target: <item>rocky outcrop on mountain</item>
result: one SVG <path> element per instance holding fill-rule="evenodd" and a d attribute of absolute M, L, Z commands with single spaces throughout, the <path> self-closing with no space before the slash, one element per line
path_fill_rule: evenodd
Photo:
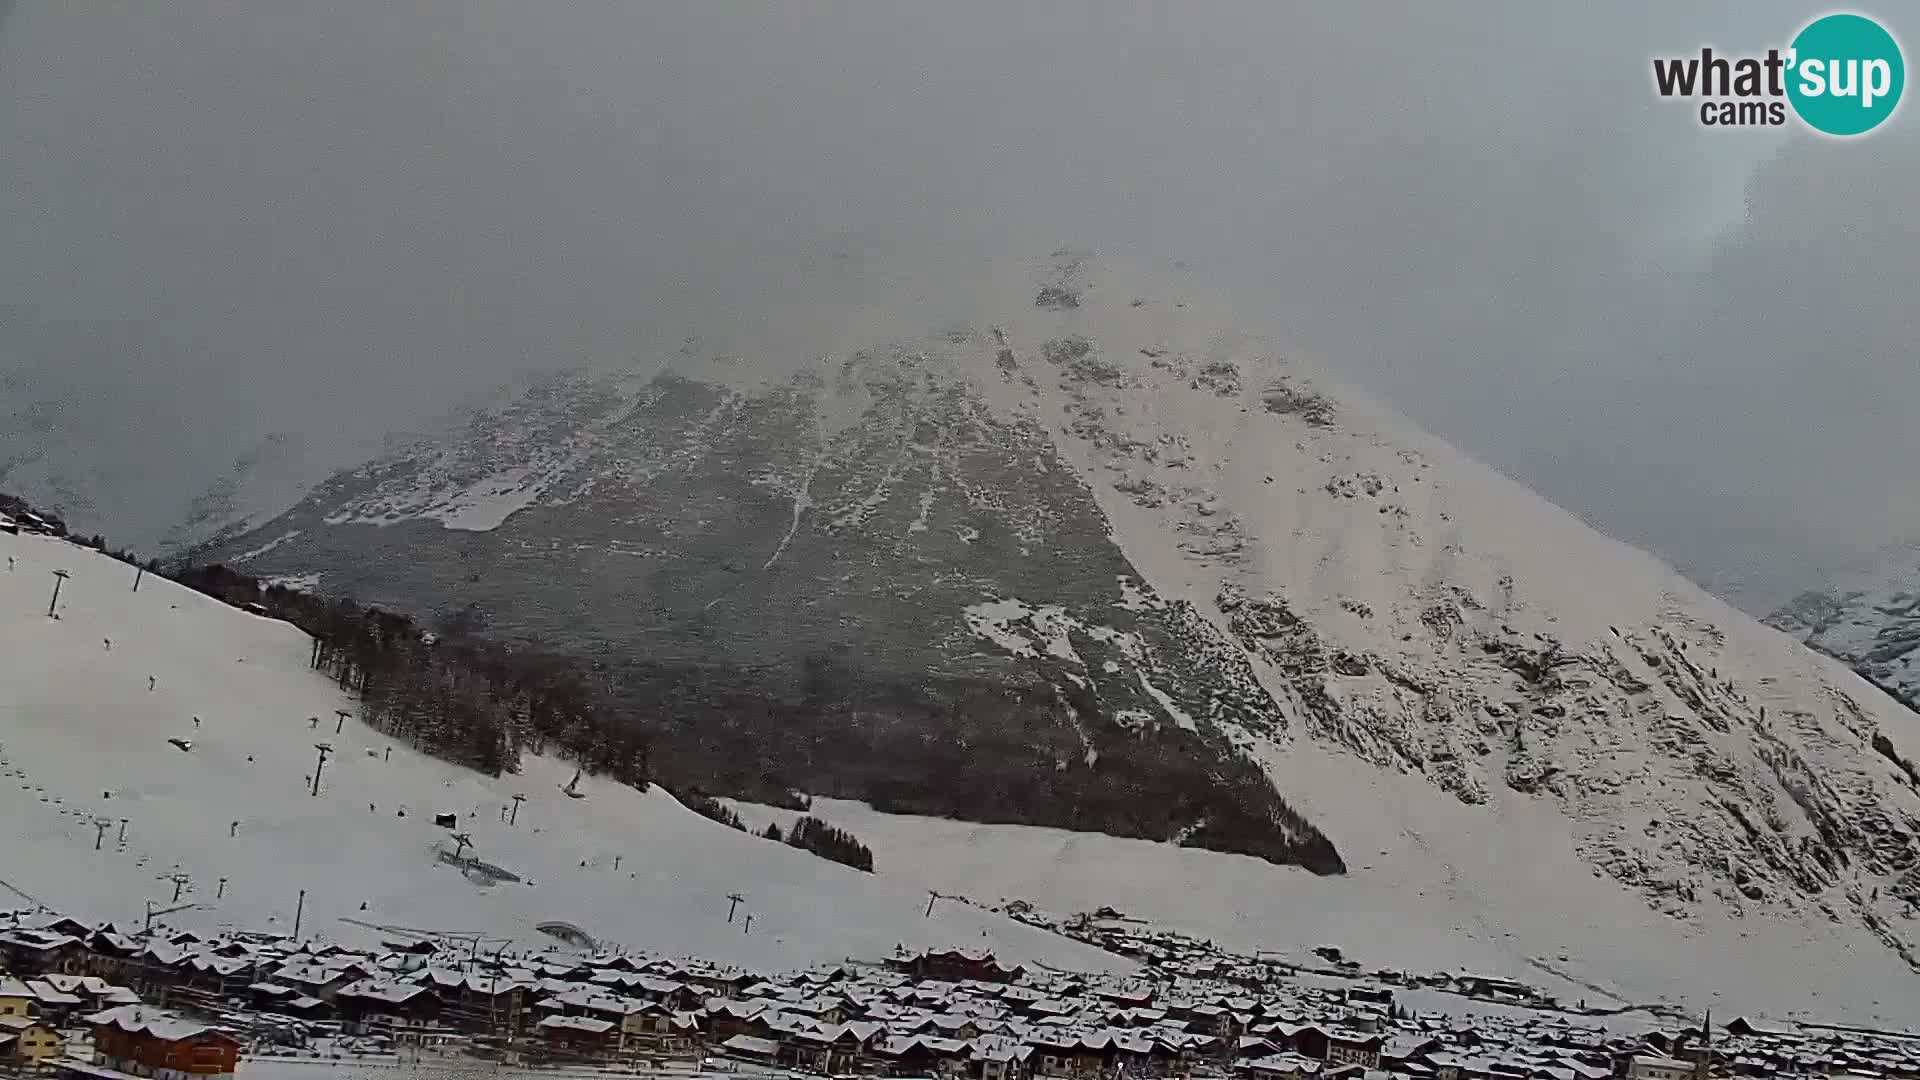
<path fill-rule="evenodd" d="M 1848 664 L 1859 673 L 1916 709 L 1920 709 L 1920 552 L 1905 549 L 1893 551 L 1867 569 L 1842 576 L 1825 590 L 1805 592 L 1765 618 L 1765 622 Z"/>
<path fill-rule="evenodd" d="M 1665 912 L 1685 919 L 1707 893 L 1732 913 L 1782 908 L 1821 918 L 1857 918 L 1904 955 L 1917 903 L 1915 865 L 1920 858 L 1920 807 L 1911 776 L 1872 751 L 1874 741 L 1912 743 L 1912 725 L 1869 687 L 1830 675 L 1644 557 L 1632 558 L 1590 534 L 1545 557 L 1527 548 L 1573 535 L 1578 523 L 1532 513 L 1534 500 L 1469 473 L 1440 474 L 1429 465 L 1448 453 L 1374 424 L 1350 426 L 1334 398 L 1258 343 L 1214 336 L 1198 351 L 1141 319 L 1130 335 L 1074 347 L 1072 364 L 1053 364 L 1066 439 L 1077 442 L 1084 463 L 1145 518 L 1122 548 L 1146 547 L 1149 530 L 1174 538 L 1186 572 L 1215 582 L 1210 607 L 1221 627 L 1270 675 L 1300 734 L 1337 744 L 1379 767 L 1421 775 L 1466 804 L 1485 804 L 1498 789 L 1547 803 L 1572 821 L 1582 857 Z M 1873 656 L 1903 655 L 1901 635 L 1888 634 Z M 1149 360 L 1129 373 L 1107 366 L 1128 355 Z"/>
<path fill-rule="evenodd" d="M 619 700 L 660 732 L 659 770 L 705 776 L 722 792 L 777 797 L 788 787 L 867 800 L 885 810 L 1055 824 L 1203 844 L 1327 870 L 1345 867 L 1343 835 L 1418 836 L 1424 820 L 1320 820 L 1311 810 L 1329 795 L 1287 765 L 1309 749 L 1353 760 L 1394 790 L 1431 792 L 1499 836 L 1560 836 L 1600 884 L 1687 926 L 1757 918 L 1861 932 L 1907 958 L 1920 914 L 1920 795 L 1914 781 L 1920 722 L 1864 681 L 1702 593 L 1650 557 L 1621 546 L 1258 338 L 1237 334 L 1198 301 L 1065 252 L 1009 282 L 1004 303 L 978 326 L 828 359 L 796 376 L 742 388 L 677 375 L 561 379 L 445 441 L 417 446 L 329 482 L 289 513 L 208 553 L 258 573 L 319 575 L 320 586 L 415 609 L 477 604 L 490 631 L 593 656 Z"/>

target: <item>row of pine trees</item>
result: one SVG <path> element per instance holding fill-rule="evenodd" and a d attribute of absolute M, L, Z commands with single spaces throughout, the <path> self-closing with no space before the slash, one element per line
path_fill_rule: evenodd
<path fill-rule="evenodd" d="M 784 843 L 827 859 L 870 873 L 874 866 L 872 852 L 849 832 L 808 814 L 799 818 L 784 835 L 776 823 L 769 823 L 765 830 L 753 834 L 769 840 Z M 701 794 L 695 794 L 683 799 L 684 804 L 695 812 L 740 831 L 750 831 L 737 812 L 717 799 Z"/>
<path fill-rule="evenodd" d="M 635 726 L 596 706 L 579 661 L 466 637 L 446 637 L 423 628 L 407 615 L 366 607 L 344 599 L 326 599 L 257 579 L 219 564 L 182 570 L 171 576 L 182 584 L 236 606 L 259 605 L 270 614 L 299 626 L 313 638 L 312 664 L 361 700 L 361 719 L 376 730 L 430 754 L 495 776 L 518 771 L 521 753 L 557 754 L 587 771 L 645 790 L 651 781 L 648 741 Z"/>

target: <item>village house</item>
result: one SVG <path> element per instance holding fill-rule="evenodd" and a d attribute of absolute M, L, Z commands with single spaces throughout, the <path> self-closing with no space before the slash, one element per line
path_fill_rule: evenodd
<path fill-rule="evenodd" d="M 594 973 L 590 981 L 633 997 L 641 998 L 661 1004 L 669 1011 L 686 1011 L 700 1002 L 702 996 L 686 983 L 641 972 L 619 971 L 603 971 Z"/>
<path fill-rule="evenodd" d="M 1025 969 L 1017 965 L 1010 967 L 1000 964 L 993 952 L 956 949 L 931 949 L 909 957 L 895 957 L 889 961 L 889 967 L 920 979 L 935 979 L 956 982 L 971 980 L 995 983 L 1015 982 Z"/>
<path fill-rule="evenodd" d="M 608 1050 L 615 1053 L 646 1051 L 656 1053 L 683 1053 L 691 1050 L 698 1025 L 694 1015 L 675 1013 L 658 1002 L 606 993 L 597 987 L 582 987 L 571 992 L 551 997 L 541 1004 L 540 1009 L 565 1017 L 587 1018 L 607 1022 Z M 568 1035 L 574 1029 L 563 1025 L 549 1030 Z"/>
<path fill-rule="evenodd" d="M 61 989 L 60 984 L 80 983 L 85 977 L 56 975 L 26 981 L 27 988 L 32 992 L 34 1000 L 33 1016 L 56 1026 L 64 1025 L 74 1014 L 84 1011 L 92 1011 L 113 1005 L 137 1002 L 138 998 L 128 992 L 112 995 L 102 994 L 98 1007 L 88 1009 L 91 1002 L 79 995 Z"/>
<path fill-rule="evenodd" d="M 1696 1070 L 1695 1063 L 1669 1057 L 1651 1054 L 1634 1054 L 1623 1057 L 1618 1074 L 1628 1080 L 1693 1080 Z"/>
<path fill-rule="evenodd" d="M 214 1027 L 141 1006 L 122 1006 L 87 1018 L 93 1029 L 94 1064 L 119 1071 L 158 1080 L 190 1080 L 194 1077 L 235 1073 L 242 1044 L 236 1036 Z"/>
<path fill-rule="evenodd" d="M 1454 977 L 1454 983 L 1460 992 L 1469 996 L 1480 997 L 1498 1001 L 1521 1002 L 1533 1000 L 1537 995 L 1532 988 L 1515 980 L 1499 977 L 1465 974 Z"/>
<path fill-rule="evenodd" d="M 1095 1077 L 1104 1075 L 1120 1054 L 1111 1036 L 1103 1034 L 1079 1035 L 1078 1034 L 1034 1036 L 1035 1052 L 1038 1062 L 1034 1070 L 1037 1076 L 1068 1077 Z"/>
<path fill-rule="evenodd" d="M 652 974 L 665 976 L 687 984 L 697 996 L 715 995 L 728 998 L 737 998 L 743 995 L 745 988 L 760 980 L 758 976 L 740 971 L 728 971 L 702 964 L 695 964 L 667 971 L 656 971 Z"/>
<path fill-rule="evenodd" d="M 1784 1025 L 1772 1024 L 1744 1017 L 1738 1017 L 1726 1024 L 1725 1029 L 1730 1035 L 1800 1041 L 1805 1036 L 1796 1028 Z"/>
<path fill-rule="evenodd" d="M 111 981 L 123 981 L 131 978 L 141 950 L 141 945 L 109 924 L 86 937 L 87 956 L 85 963 L 85 974 Z"/>
<path fill-rule="evenodd" d="M 1378 1067 L 1401 1075 L 1418 1076 L 1432 1075 L 1436 1071 L 1427 1056 L 1440 1050 L 1443 1044 L 1431 1035 L 1398 1033 L 1385 1039 L 1380 1049 Z"/>
<path fill-rule="evenodd" d="M 172 969 L 174 973 L 173 990 L 179 998 L 197 1004 L 211 1004 L 238 993 L 253 980 L 251 963 L 247 960 L 196 953 L 181 959 Z"/>
<path fill-rule="evenodd" d="M 850 1023 L 838 1025 L 790 1030 L 784 1033 L 780 1041 L 779 1061 L 789 1066 L 825 1073 L 830 1075 L 848 1071 L 868 1056 L 873 1043 L 882 1033 L 879 1025 L 868 1023 Z M 948 1058 L 963 1053 L 964 1043 L 958 1043 L 956 1047 L 948 1049 Z M 923 1044 L 941 1041 L 921 1039 Z"/>
<path fill-rule="evenodd" d="M 51 973 L 80 974 L 85 972 L 88 954 L 87 948 L 80 939 L 71 935 L 44 930 L 16 929 L 0 933 L 0 957 L 7 969 L 19 975 L 39 975 Z"/>
<path fill-rule="evenodd" d="M 374 974 L 373 969 L 355 962 L 329 964 L 312 957 L 291 958 L 271 971 L 271 978 L 274 983 L 284 985 L 322 1001 L 333 1001 L 342 988 Z M 198 959 L 189 962 L 190 968 L 197 969 L 203 967 L 224 972 L 232 977 L 231 989 L 251 984 L 253 980 L 240 981 L 248 967 L 234 960 L 220 960 L 217 967 Z"/>
<path fill-rule="evenodd" d="M 1234 1073 L 1252 1080 L 1346 1080 L 1364 1076 L 1365 1070 L 1355 1065 L 1336 1065 L 1292 1052 L 1282 1053 L 1234 1063 Z"/>
<path fill-rule="evenodd" d="M 45 1010 L 58 1006 L 89 1011 L 99 1011 L 116 1005 L 140 1003 L 141 998 L 130 989 L 95 975 L 79 976 L 52 974 L 41 979 L 29 981 Z M 64 997 L 56 999 L 49 996 L 43 986 Z"/>
<path fill-rule="evenodd" d="M 492 972 L 482 975 L 431 967 L 410 976 L 410 980 L 431 988 L 443 1005 L 441 1020 L 445 1023 L 467 1032 L 513 1034 L 523 1029 L 530 991 L 539 985 L 531 971 Z"/>
<path fill-rule="evenodd" d="M 1281 1023 L 1258 1031 L 1283 1048 L 1311 1059 L 1326 1060 L 1328 1055 L 1328 1036 L 1326 1030 L 1316 1024 L 1291 1024 Z"/>
<path fill-rule="evenodd" d="M 37 1004 L 35 992 L 24 982 L 11 976 L 0 978 L 0 1017 L 28 1017 L 36 1015 Z"/>
<path fill-rule="evenodd" d="M 736 1035 L 750 1035 L 765 1037 L 772 1032 L 763 1020 L 756 1023 L 769 1007 L 764 1001 L 737 1001 L 714 998 L 705 1004 L 705 1017 L 710 1038 L 721 1043 Z"/>
<path fill-rule="evenodd" d="M 1124 1007 L 1133 1008 L 1143 1008 L 1151 1005 L 1155 997 L 1155 989 L 1149 985 L 1131 985 L 1122 987 L 1112 987 L 1099 990 L 1095 996 L 1101 1000 Z"/>
<path fill-rule="evenodd" d="M 1209 1003 L 1184 1003 L 1169 1007 L 1169 1014 L 1187 1023 L 1190 1030 L 1200 1031 L 1222 1039 L 1233 1039 L 1246 1029 L 1251 1014 L 1235 1014 L 1224 1005 Z"/>
<path fill-rule="evenodd" d="M 967 1073 L 971 1067 L 972 1049 L 967 1042 L 924 1035 L 892 1036 L 877 1037 L 870 1048 L 871 1056 L 893 1075 L 910 1076 L 925 1076 L 932 1075 L 954 1077 Z"/>
<path fill-rule="evenodd" d="M 64 525 L 54 520 L 33 512 L 22 510 L 13 520 L 16 529 L 24 531 L 30 535 L 51 536 L 60 536 L 65 534 Z"/>
<path fill-rule="evenodd" d="M 186 977 L 174 968 L 189 956 L 186 950 L 163 941 L 148 941 L 124 968 L 126 981 L 135 991 L 146 997 L 158 996 L 165 989 Z"/>
<path fill-rule="evenodd" d="M 42 1068 L 46 1062 L 64 1053 L 64 1040 L 58 1030 L 47 1022 L 22 1016 L 0 1016 L 0 1060 L 4 1060 L 16 1070 L 32 1071 Z"/>
<path fill-rule="evenodd" d="M 439 948 L 431 941 L 423 940 L 413 941 L 391 941 L 383 943 L 387 950 L 386 959 L 391 962 L 391 970 L 399 972 L 408 972 L 420 970 L 429 967 Z"/>
<path fill-rule="evenodd" d="M 764 1065 L 772 1065 L 778 1058 L 780 1046 L 776 1040 L 741 1034 L 732 1036 L 720 1044 L 719 1049 L 723 1055 Z"/>
<path fill-rule="evenodd" d="M 618 1025 L 612 1020 L 589 1016 L 556 1015 L 543 1018 L 534 1025 L 533 1032 L 543 1040 L 549 1059 L 599 1061 L 610 1060 L 620 1052 L 621 1033 Z"/>
<path fill-rule="evenodd" d="M 57 916 L 33 928 L 37 932 L 47 934 L 73 937 L 83 941 L 94 932 L 94 928 L 83 922 L 70 916 Z"/>
<path fill-rule="evenodd" d="M 1356 1065 L 1364 1069 L 1376 1069 L 1380 1066 L 1382 1049 L 1385 1040 L 1381 1035 L 1358 1032 L 1350 1028 L 1335 1028 L 1326 1032 L 1326 1044 L 1325 1059 L 1331 1063 Z"/>
<path fill-rule="evenodd" d="M 417 1044 L 435 1042 L 442 1035 L 440 999 L 430 987 L 416 983 L 389 982 L 377 979 L 363 979 L 340 988 L 333 998 L 344 1030 L 352 1034 L 385 1034 L 397 1042 Z"/>
<path fill-rule="evenodd" d="M 1023 1080 L 1030 1075 L 1028 1061 L 1034 1051 L 1017 1038 L 1006 1036 L 986 1036 L 973 1041 L 969 1073 L 976 1080 Z"/>

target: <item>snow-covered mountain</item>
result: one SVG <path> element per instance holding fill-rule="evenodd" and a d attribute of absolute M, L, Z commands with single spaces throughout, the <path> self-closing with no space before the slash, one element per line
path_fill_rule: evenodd
<path fill-rule="evenodd" d="M 556 760 L 528 757 L 522 774 L 495 779 L 426 757 L 334 712 L 354 707 L 332 682 L 309 669 L 310 640 L 291 625 L 245 613 L 149 574 L 134 592 L 132 568 L 61 540 L 0 535 L 0 791 L 0 907 L 41 905 L 78 918 L 141 926 L 151 903 L 162 926 L 291 931 L 297 912 L 304 933 L 360 942 L 387 926 L 493 935 L 537 948 L 556 945 L 538 926 L 565 923 L 604 943 L 676 956 L 697 955 L 766 970 L 885 955 L 898 944 L 987 946 L 1007 955 L 1094 971 L 1126 966 L 1109 955 L 957 903 L 926 916 L 926 890 L 914 880 L 865 874 L 697 816 L 657 787 L 647 792 L 588 778 L 580 800 L 561 793 L 573 770 Z M 54 570 L 67 570 L 56 619 L 47 616 Z M 454 814 L 472 846 L 458 849 L 438 815 Z M 315 796 L 309 787 L 322 741 L 332 747 Z M 728 920 L 732 892 L 755 918 Z M 445 858 L 456 853 L 482 861 L 466 870 Z"/>
<path fill-rule="evenodd" d="M 1822 590 L 1805 592 L 1765 618 L 1765 622 L 1850 665 L 1866 677 L 1915 708 L 1920 710 L 1920 547 L 1905 544 L 1883 554 L 1866 568 L 1839 575 Z"/>
<path fill-rule="evenodd" d="M 1920 720 L 1851 672 L 1748 617 L 1254 336 L 1170 279 L 1063 252 L 1005 275 L 1000 304 L 975 324 L 828 359 L 766 386 L 683 372 L 561 379 L 447 440 L 418 445 L 332 480 L 288 513 L 209 552 L 259 574 L 296 576 L 367 599 L 451 614 L 598 658 L 612 692 L 661 733 L 664 768 L 696 771 L 748 795 L 761 779 L 896 810 L 1054 824 L 1184 841 L 1219 823 L 1217 806 L 1194 802 L 1174 754 L 1197 756 L 1241 801 L 1252 796 L 1235 763 L 1257 761 L 1282 803 L 1255 805 L 1219 845 L 1335 870 L 1317 844 L 1338 849 L 1344 880 L 1261 866 L 1237 883 L 1332 912 L 1274 911 L 1264 896 L 1222 897 L 1246 936 L 1277 943 L 1338 921 L 1347 946 L 1381 964 L 1356 934 L 1404 946 L 1453 934 L 1453 959 L 1528 968 L 1609 997 L 1737 995 L 1751 1006 L 1901 1015 L 1920 902 L 1920 791 L 1876 740 L 1908 759 L 1920 752 Z M 1026 848 L 994 877 L 1024 880 Z"/>

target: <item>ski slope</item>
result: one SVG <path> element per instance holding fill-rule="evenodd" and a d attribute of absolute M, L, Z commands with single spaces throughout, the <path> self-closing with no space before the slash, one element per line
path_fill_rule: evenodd
<path fill-rule="evenodd" d="M 1519 979 L 1565 1001 L 1601 1007 L 1665 1003 L 1718 1013 L 1913 1025 L 1920 1015 L 1905 989 L 1914 977 L 1863 934 L 1844 926 L 1812 927 L 1787 919 L 1709 917 L 1689 926 L 1661 917 L 1578 861 L 1562 829 L 1511 811 L 1494 825 L 1403 778 L 1384 777 L 1352 759 L 1301 746 L 1300 772 L 1319 770 L 1314 793 L 1324 799 L 1343 786 L 1347 797 L 1322 812 L 1343 812 L 1350 874 L 1325 878 L 1239 856 L 1085 833 L 880 813 L 859 802 L 815 798 L 812 814 L 854 832 L 874 851 L 877 870 L 987 904 L 1021 898 L 1059 915 L 1105 907 L 1233 949 L 1319 967 L 1313 948 L 1333 944 L 1368 970 L 1478 973 Z M 736 802 L 748 827 L 790 823 L 795 811 Z"/>
<path fill-rule="evenodd" d="M 577 800 L 561 794 L 572 767 L 528 756 L 522 775 L 493 779 L 418 754 L 349 719 L 337 735 L 335 711 L 354 703 L 308 667 L 309 638 L 291 625 L 245 613 L 151 575 L 133 592 L 133 568 L 60 540 L 0 534 L 0 554 L 14 561 L 0 576 L 0 879 L 12 894 L 0 906 L 35 902 L 80 918 L 140 926 L 151 900 L 157 909 L 194 905 L 155 920 L 172 927 L 291 930 L 304 889 L 303 933 L 353 943 L 369 937 L 368 925 L 483 934 L 531 947 L 556 944 L 535 929 L 542 922 L 572 923 L 607 946 L 777 970 L 855 957 L 878 959 L 898 945 L 991 947 L 1007 958 L 1093 971 L 1124 968 L 1117 958 L 978 910 L 949 904 L 927 918 L 925 886 L 900 875 L 876 878 L 693 815 L 659 788 L 645 793 L 588 777 Z M 455 812 L 476 856 L 523 879 L 486 884 L 438 858 L 454 846 L 433 818 Z M 318 741 L 332 745 L 316 797 L 308 792 Z M 55 620 L 46 616 L 55 568 L 68 570 Z M 512 827 L 500 818 L 516 792 L 527 796 Z M 729 923 L 730 893 L 741 893 L 740 917 Z"/>

